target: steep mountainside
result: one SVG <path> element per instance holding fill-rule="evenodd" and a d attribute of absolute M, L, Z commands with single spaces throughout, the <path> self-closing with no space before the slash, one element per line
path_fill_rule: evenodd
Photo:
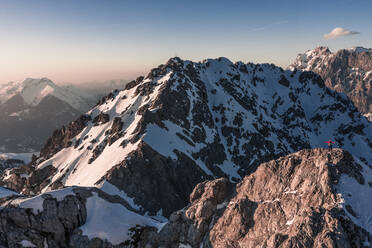
<path fill-rule="evenodd" d="M 48 79 L 43 78 L 41 79 L 27 79 L 21 83 L 11 83 L 0 86 L 0 151 L 5 152 L 26 152 L 39 151 L 46 138 L 57 128 L 75 119 L 82 113 L 90 109 L 94 104 L 95 100 L 88 95 L 84 94 L 73 88 L 61 88 Z"/>
<path fill-rule="evenodd" d="M 347 94 L 361 113 L 365 114 L 372 113 L 372 49 L 357 47 L 350 49 L 343 49 L 333 53 L 326 47 L 318 47 L 314 49 L 298 55 L 294 63 L 290 66 L 291 70 L 295 68 L 303 70 L 313 71 L 319 74 L 325 81 L 326 86 L 334 90 Z"/>
<path fill-rule="evenodd" d="M 42 150 L 39 157 L 31 166 L 6 171 L 1 180 L 2 185 L 27 195 L 34 194 L 73 185 L 97 187 L 109 194 L 129 200 L 132 207 L 142 213 L 167 217 L 174 211 L 182 208 L 188 203 L 188 197 L 195 185 L 207 179 L 226 177 L 232 182 L 238 181 L 256 169 L 259 164 L 305 148 L 325 147 L 324 141 L 331 139 L 336 140 L 336 146 L 344 149 L 367 165 L 372 166 L 372 124 L 362 117 L 347 97 L 328 89 L 318 75 L 312 72 L 285 71 L 273 65 L 233 63 L 224 58 L 196 63 L 175 58 L 152 70 L 145 78 L 141 77 L 127 85 L 125 90 L 114 92 L 101 101 L 96 107 L 62 129 L 55 131 Z"/>

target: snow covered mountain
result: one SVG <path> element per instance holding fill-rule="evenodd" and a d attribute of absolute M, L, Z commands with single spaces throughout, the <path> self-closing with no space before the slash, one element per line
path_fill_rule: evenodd
<path fill-rule="evenodd" d="M 6 84 L 0 85 L 0 151 L 5 152 L 28 152 L 39 151 L 45 139 L 51 134 L 54 129 L 58 128 L 74 119 L 79 115 L 90 109 L 96 102 L 95 98 L 72 87 L 59 87 L 50 80 L 45 78 L 37 79 L 29 78 L 20 83 L 11 82 Z"/>
<path fill-rule="evenodd" d="M 27 78 L 22 82 L 18 83 L 10 82 L 6 84 L 0 85 L 0 103 L 4 103 L 16 95 L 20 95 L 24 101 L 28 106 L 36 106 L 47 96 L 52 96 L 58 98 L 58 99 L 67 103 L 77 110 L 84 112 L 90 109 L 93 101 L 95 103 L 96 99 L 86 93 L 81 92 L 75 87 L 71 86 L 65 87 L 61 87 L 55 84 L 50 80 L 46 78 L 36 79 L 31 78 Z"/>
<path fill-rule="evenodd" d="M 140 77 L 128 84 L 123 91 L 115 91 L 104 98 L 99 104 L 75 121 L 56 131 L 47 141 L 39 156 L 31 165 L 6 170 L 0 178 L 0 185 L 27 196 L 41 194 L 43 199 L 50 199 L 48 192 L 66 187 L 80 186 L 85 190 L 97 190 L 101 194 L 120 202 L 130 211 L 157 221 L 148 225 L 156 228 L 155 232 L 139 230 L 142 235 L 152 237 L 146 241 L 162 242 L 171 237 L 170 243 L 179 246 L 183 242 L 199 244 L 214 214 L 213 210 L 225 209 L 225 197 L 232 197 L 228 189 L 215 200 L 208 198 L 221 191 L 218 187 L 204 194 L 204 181 L 222 177 L 228 178 L 227 184 L 241 181 L 245 176 L 258 172 L 257 177 L 265 177 L 260 171 L 262 163 L 270 161 L 271 170 L 281 175 L 273 186 L 266 190 L 266 184 L 250 182 L 261 197 L 249 196 L 253 203 L 238 197 L 239 208 L 248 211 L 260 202 L 283 198 L 279 194 L 294 196 L 291 192 L 304 187 L 309 194 L 319 188 L 335 196 L 330 183 L 338 185 L 332 176 L 319 187 L 315 181 L 327 174 L 326 168 L 334 166 L 338 178 L 341 173 L 352 175 L 361 187 L 348 188 L 348 183 L 342 184 L 347 188 L 338 188 L 346 202 L 353 201 L 353 194 L 370 190 L 372 158 L 372 125 L 357 110 L 347 97 L 326 87 L 321 77 L 313 72 L 284 70 L 271 64 L 233 63 L 225 58 L 209 59 L 199 63 L 172 58 L 165 64 L 153 69 L 146 77 Z M 301 152 L 301 158 L 312 162 L 306 170 L 296 171 L 298 160 L 291 155 L 283 161 L 282 157 L 304 149 L 325 147 L 325 141 L 330 139 L 336 141 L 335 146 L 344 149 L 328 155 L 326 150 L 319 152 Z M 344 207 L 359 220 L 352 220 L 353 224 L 370 231 L 368 219 L 370 215 L 363 202 L 361 206 Z M 70 241 L 78 243 L 74 247 L 85 247 L 96 238 L 103 240 L 98 231 L 93 235 L 85 235 L 85 242 L 79 235 Z M 304 223 L 312 228 L 307 217 L 298 222 L 291 219 L 305 208 L 306 204 L 298 208 L 298 212 L 279 217 L 281 221 L 289 221 L 288 227 L 296 227 L 290 223 Z M 82 232 L 74 229 L 90 220 L 69 215 L 77 224 L 63 230 L 70 235 Z M 164 227 L 164 236 L 156 237 L 159 223 L 169 217 L 169 228 Z M 320 210 L 329 205 L 315 202 L 319 195 L 311 195 L 311 205 Z M 183 216 L 181 212 L 172 213 L 190 204 L 192 209 Z M 36 232 L 40 232 L 40 239 L 33 237 L 35 243 L 43 242 L 43 233 L 36 224 Z M 246 218 L 248 213 L 233 212 L 231 216 L 237 215 L 237 220 Z M 287 197 L 289 209 L 301 202 Z M 6 214 L 4 218 L 12 224 L 17 215 Z M 40 210 L 52 205 L 36 200 Z M 118 247 L 136 247 L 124 244 L 140 234 L 134 232 L 130 239 Z M 241 231 L 251 227 L 251 222 L 242 223 Z M 66 207 L 67 202 L 62 196 L 54 207 L 58 208 L 61 200 Z M 352 166 L 340 158 L 351 156 Z M 349 214 L 341 214 L 334 221 L 344 220 Z M 364 242 L 369 236 L 364 233 L 359 241 Z M 95 209 L 97 198 L 88 205 Z M 84 192 L 77 199 L 87 198 Z M 190 223 L 199 229 L 192 231 Z M 232 232 L 231 240 L 238 242 Z M 279 161 L 284 166 L 274 166 Z M 256 233 L 263 232 L 258 226 Z M 211 211 L 203 207 L 213 207 Z M 107 242 L 115 242 L 115 237 Z M 41 222 L 43 215 L 38 215 Z M 298 242 L 302 243 L 300 234 Z"/>
<path fill-rule="evenodd" d="M 336 146 L 345 150 L 367 165 L 372 165 L 372 125 L 356 109 L 347 97 L 327 88 L 320 76 L 312 72 L 287 71 L 270 64 L 233 63 L 226 58 L 210 59 L 199 63 L 172 58 L 166 64 L 153 69 L 146 77 L 140 77 L 126 86 L 125 90 L 111 93 L 95 107 L 80 118 L 59 130 L 55 131 L 41 151 L 39 159 L 26 171 L 9 171 L 2 177 L 2 185 L 26 194 L 35 194 L 74 185 L 99 188 L 109 194 L 117 195 L 131 202 L 131 206 L 143 214 L 168 216 L 175 210 L 181 209 L 187 204 L 190 193 L 198 182 L 225 176 L 234 183 L 255 170 L 259 164 L 306 148 L 324 147 L 327 139 L 336 140 Z"/>
<path fill-rule="evenodd" d="M 335 53 L 331 52 L 327 47 L 318 47 L 314 49 L 298 55 L 294 63 L 290 67 L 290 69 L 298 69 L 302 70 L 313 71 L 321 75 L 325 82 L 326 86 L 338 92 L 342 92 L 348 95 L 360 112 L 364 114 L 372 113 L 372 49 L 360 47 L 356 47 L 349 49 L 344 49 L 340 50 Z"/>

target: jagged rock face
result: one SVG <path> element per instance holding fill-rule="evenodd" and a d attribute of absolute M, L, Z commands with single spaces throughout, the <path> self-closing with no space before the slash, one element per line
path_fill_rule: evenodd
<path fill-rule="evenodd" d="M 78 248 L 87 247 L 135 247 L 136 242 L 143 227 L 161 228 L 158 222 L 148 217 L 142 216 L 138 214 L 131 208 L 129 203 L 122 199 L 113 197 L 95 188 L 74 187 L 50 192 L 31 198 L 26 198 L 17 194 L 13 194 L 8 190 L 0 188 L 0 246 L 12 248 L 17 247 L 74 247 Z"/>
<path fill-rule="evenodd" d="M 303 54 L 299 54 L 297 58 L 290 68 L 294 69 L 295 68 L 303 70 L 311 70 L 321 75 L 325 82 L 326 86 L 338 92 L 346 93 L 361 113 L 365 114 L 372 113 L 372 49 L 364 49 L 360 48 L 348 49 L 342 49 L 333 54 L 327 47 L 318 47 Z"/>
<path fill-rule="evenodd" d="M 188 245 L 192 247 L 324 247 L 370 247 L 372 243 L 372 227 L 369 222 L 372 213 L 368 201 L 372 201 L 372 190 L 367 181 L 372 179 L 372 169 L 363 163 L 359 164 L 355 161 L 351 154 L 340 149 L 315 149 L 311 150 L 303 150 L 282 158 L 261 164 L 254 173 L 244 178 L 242 182 L 233 187 L 225 178 L 199 184 L 190 196 L 190 205 L 184 209 L 172 214 L 166 226 L 158 233 L 149 228 L 143 232 L 141 247 L 177 247 L 181 244 Z M 340 190 L 345 182 L 346 177 L 358 186 L 363 196 L 369 199 L 360 203 L 346 199 L 351 191 Z M 361 211 L 355 209 L 360 206 L 365 208 Z"/>
<path fill-rule="evenodd" d="M 80 196 L 72 195 L 68 195 L 62 199 L 48 195 L 39 196 L 38 203 L 30 204 L 28 208 L 18 207 L 16 201 L 22 202 L 22 198 L 18 198 L 13 196 L 5 203 L 8 207 L 0 209 L 0 244 L 9 247 L 21 247 L 22 241 L 26 240 L 34 245 L 30 247 L 69 247 L 69 234 L 78 227 L 85 223 L 87 216 L 85 204 L 84 193 Z M 37 212 L 31 208 L 40 205 L 41 209 Z M 85 195 L 89 193 L 86 191 Z"/>
<path fill-rule="evenodd" d="M 95 186 L 111 194 L 133 198 L 133 205 L 152 215 L 161 214 L 167 216 L 187 203 L 188 196 L 196 184 L 211 178 L 226 177 L 232 182 L 236 182 L 256 169 L 259 164 L 305 148 L 325 146 L 325 141 L 331 138 L 337 141 L 336 145 L 348 151 L 368 165 L 372 165 L 372 126 L 357 111 L 346 97 L 328 89 L 318 75 L 312 72 L 286 71 L 272 65 L 233 63 L 224 58 L 196 63 L 175 58 L 154 69 L 145 77 L 141 77 L 127 85 L 125 90 L 112 92 L 82 118 L 55 132 L 42 150 L 40 157 L 31 164 L 31 171 L 22 172 L 14 170 L 1 177 L 1 185 L 19 190 L 26 194 L 33 194 L 70 185 Z"/>

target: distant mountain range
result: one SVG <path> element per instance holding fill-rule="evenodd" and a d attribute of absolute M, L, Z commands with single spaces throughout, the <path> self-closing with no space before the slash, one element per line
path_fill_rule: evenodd
<path fill-rule="evenodd" d="M 290 67 L 292 69 L 298 69 L 302 70 L 313 71 L 320 75 L 324 79 L 326 86 L 338 92 L 345 93 L 353 102 L 360 112 L 364 114 L 372 121 L 372 48 L 355 47 L 350 49 L 342 49 L 334 53 L 330 51 L 327 47 L 318 47 L 314 49 L 306 51 L 305 53 L 299 54 L 294 62 Z"/>
<path fill-rule="evenodd" d="M 31 162 L 33 154 L 35 157 L 39 154 L 35 153 L 0 153 L 0 173 L 7 169 L 12 168 L 18 167 L 29 163 L 30 162 Z"/>
<path fill-rule="evenodd" d="M 35 79 L 28 78 L 22 82 L 17 83 L 13 82 L 0 85 L 0 152 L 30 152 L 39 151 L 47 137 L 56 129 L 76 118 L 82 113 L 90 109 L 98 100 L 98 99 L 72 86 L 66 87 L 60 87 L 47 78 Z"/>
<path fill-rule="evenodd" d="M 210 59 L 195 63 L 175 57 L 126 85 L 124 90 L 111 92 L 90 110 L 55 132 L 48 138 L 38 157 L 33 159 L 30 165 L 7 170 L 0 176 L 0 183 L 6 196 L 0 198 L 4 208 L 0 208 L 0 232 L 0 245 L 27 243 L 40 247 L 46 244 L 51 247 L 267 247 L 368 247 L 372 239 L 371 211 L 372 191 L 372 124 L 363 117 L 346 95 L 329 89 L 322 78 L 315 72 L 293 68 L 286 70 L 271 64 L 234 63 L 225 58 Z M 335 141 L 337 149 L 322 149 L 328 139 Z M 363 51 L 349 58 L 368 59 L 368 52 Z M 22 194 L 12 193 L 10 189 Z"/>
<path fill-rule="evenodd" d="M 119 79 L 113 79 L 111 80 L 101 81 L 97 81 L 85 82 L 77 84 L 73 84 L 65 83 L 64 86 L 72 86 L 79 89 L 83 92 L 87 93 L 97 98 L 101 98 L 106 95 L 115 90 L 120 90 L 124 89 L 125 85 L 131 80 Z"/>

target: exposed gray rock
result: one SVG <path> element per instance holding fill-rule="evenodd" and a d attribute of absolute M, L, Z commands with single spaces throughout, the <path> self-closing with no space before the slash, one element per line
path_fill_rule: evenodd
<path fill-rule="evenodd" d="M 219 179 L 199 184 L 194 190 L 190 197 L 190 204 L 186 208 L 171 215 L 169 222 L 159 234 L 148 228 L 143 234 L 140 247 L 176 247 L 180 244 L 187 244 L 193 247 L 234 247 L 238 248 L 249 247 L 367 247 L 372 241 L 372 235 L 351 220 L 341 206 L 341 199 L 336 190 L 341 175 L 348 175 L 363 184 L 362 167 L 355 162 L 350 154 L 339 149 L 328 150 L 324 149 L 313 149 L 300 151 L 282 158 L 261 164 L 255 172 L 247 177 L 232 189 L 227 180 Z"/>
<path fill-rule="evenodd" d="M 289 67 L 304 70 L 310 70 L 316 72 L 324 79 L 326 86 L 333 90 L 347 94 L 359 111 L 364 114 L 368 113 L 372 113 L 372 49 L 362 49 L 358 48 L 350 49 L 342 49 L 334 53 L 333 53 L 326 47 L 317 47 L 317 48 L 298 55 L 294 63 Z"/>

